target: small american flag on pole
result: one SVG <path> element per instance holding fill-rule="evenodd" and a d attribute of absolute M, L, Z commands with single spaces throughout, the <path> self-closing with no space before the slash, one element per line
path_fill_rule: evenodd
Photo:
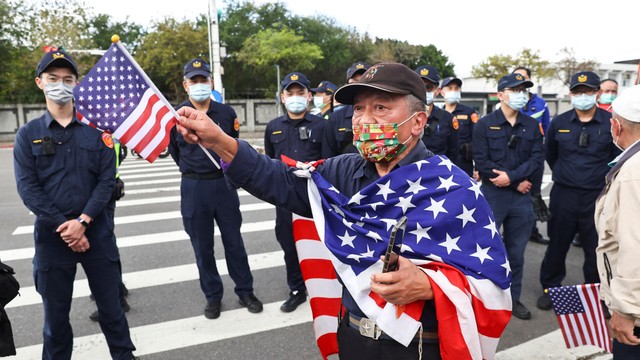
<path fill-rule="evenodd" d="M 77 111 L 80 115 L 81 121 L 113 135 L 128 147 L 133 149 L 149 162 L 153 162 L 168 145 L 170 129 L 177 123 L 177 114 L 172 107 L 120 42 L 116 40 L 74 90 Z"/>
<path fill-rule="evenodd" d="M 599 297 L 600 284 L 585 284 L 580 285 L 557 287 L 548 289 L 553 308 L 557 316 L 557 320 L 563 335 L 567 348 L 571 348 L 586 345 L 592 345 L 611 352 L 612 348 L 610 337 Z"/>

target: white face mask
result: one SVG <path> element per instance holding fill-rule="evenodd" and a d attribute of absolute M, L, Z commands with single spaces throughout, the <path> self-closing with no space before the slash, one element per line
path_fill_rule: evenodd
<path fill-rule="evenodd" d="M 47 83 L 45 86 L 45 96 L 56 103 L 60 105 L 64 105 L 73 99 L 73 90 L 76 85 L 68 85 L 61 81 L 56 83 Z"/>
<path fill-rule="evenodd" d="M 314 96 L 313 101 L 315 107 L 321 109 L 324 107 L 324 97 L 322 96 Z"/>
<path fill-rule="evenodd" d="M 445 92 L 443 96 L 444 96 L 445 101 L 450 104 L 459 103 L 461 99 L 461 93 L 458 91 L 447 91 L 449 92 Z"/>
<path fill-rule="evenodd" d="M 285 99 L 285 106 L 288 112 L 295 114 L 303 113 L 306 109 L 308 100 L 307 101 L 307 97 L 301 96 L 292 96 Z"/>
<path fill-rule="evenodd" d="M 433 103 L 434 97 L 435 92 L 426 92 L 426 95 L 427 105 L 431 105 Z"/>
<path fill-rule="evenodd" d="M 618 127 L 619 131 L 617 138 L 614 136 L 613 127 L 610 129 L 613 141 L 613 143 L 616 147 L 622 151 L 626 150 L 622 148 L 618 143 L 620 135 L 621 125 L 618 119 L 616 118 L 613 119 L 618 123 Z"/>

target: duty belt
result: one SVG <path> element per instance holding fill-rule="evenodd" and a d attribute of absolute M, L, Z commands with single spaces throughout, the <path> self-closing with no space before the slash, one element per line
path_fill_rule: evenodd
<path fill-rule="evenodd" d="M 215 179 L 222 178 L 225 174 L 221 171 L 217 172 L 211 173 L 183 173 L 182 176 L 183 177 L 192 179 L 203 180 Z"/>
<path fill-rule="evenodd" d="M 361 335 L 376 340 L 380 339 L 387 340 L 393 340 L 390 336 L 383 332 L 377 324 L 372 320 L 364 317 L 360 317 L 350 314 L 349 313 L 348 318 L 349 326 L 355 329 L 359 330 Z M 423 340 L 428 339 L 438 339 L 438 336 L 436 332 L 429 332 L 423 331 L 422 333 L 418 331 L 415 335 L 414 341 L 418 341 L 420 338 L 420 333 Z"/>

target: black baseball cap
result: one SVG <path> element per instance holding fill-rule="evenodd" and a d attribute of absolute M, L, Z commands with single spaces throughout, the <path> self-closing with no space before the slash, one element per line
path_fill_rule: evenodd
<path fill-rule="evenodd" d="M 440 87 L 443 88 L 447 86 L 451 83 L 456 83 L 460 88 L 462 85 L 462 80 L 456 77 L 448 77 L 444 79 L 443 79 L 441 84 Z"/>
<path fill-rule="evenodd" d="M 315 88 L 311 88 L 310 91 L 314 93 L 320 92 L 334 94 L 337 89 L 337 86 L 330 82 L 331 81 L 324 80 Z"/>
<path fill-rule="evenodd" d="M 440 77 L 438 72 L 436 68 L 432 66 L 428 65 L 423 65 L 416 68 L 415 71 L 418 75 L 420 75 L 422 79 L 425 79 L 433 83 L 438 84 L 439 84 L 440 80 Z"/>
<path fill-rule="evenodd" d="M 405 65 L 398 63 L 380 63 L 369 68 L 357 82 L 345 85 L 338 89 L 335 95 L 335 99 L 342 104 L 353 104 L 355 95 L 364 88 L 372 88 L 395 94 L 414 95 L 426 104 L 426 99 L 425 86 L 421 77 Z"/>
<path fill-rule="evenodd" d="M 513 73 L 508 75 L 503 76 L 498 82 L 498 88 L 497 86 L 498 91 L 502 91 L 506 88 L 512 88 L 521 85 L 525 85 L 526 88 L 529 88 L 533 86 L 532 82 L 525 79 L 521 74 L 517 73 Z"/>
<path fill-rule="evenodd" d="M 589 71 L 582 71 L 573 75 L 570 80 L 570 90 L 574 89 L 577 86 L 583 85 L 595 89 L 599 89 L 600 85 L 600 79 L 598 75 L 593 72 Z"/>
<path fill-rule="evenodd" d="M 363 73 L 372 66 L 364 62 L 355 62 L 347 69 L 346 76 L 347 83 L 354 75 Z"/>
<path fill-rule="evenodd" d="M 184 77 L 190 79 L 198 75 L 206 77 L 211 77 L 211 72 L 209 64 L 200 57 L 196 57 L 188 62 L 184 67 Z"/>
<path fill-rule="evenodd" d="M 294 72 L 287 74 L 284 78 L 281 84 L 281 89 L 285 90 L 292 84 L 297 84 L 305 88 L 309 89 L 309 82 L 306 76 L 303 74 L 299 72 Z"/>
<path fill-rule="evenodd" d="M 67 54 L 64 50 L 60 49 L 50 51 L 46 52 L 40 61 L 37 67 L 37 76 L 39 77 L 44 72 L 51 66 L 68 68 L 72 70 L 75 75 L 78 76 L 77 66 L 72 57 Z"/>

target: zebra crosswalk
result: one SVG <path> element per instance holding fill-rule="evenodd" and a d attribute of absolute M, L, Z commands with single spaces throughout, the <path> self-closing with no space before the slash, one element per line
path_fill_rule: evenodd
<path fill-rule="evenodd" d="M 216 230 L 217 267 L 225 282 L 225 296 L 222 316 L 215 320 L 208 320 L 201 314 L 205 301 L 198 285 L 198 274 L 188 236 L 183 230 L 180 213 L 180 174 L 171 159 L 158 159 L 153 165 L 130 156 L 120 166 L 120 174 L 126 185 L 126 195 L 117 205 L 115 221 L 117 238 L 123 265 L 123 280 L 130 292 L 132 311 L 127 314 L 134 343 L 137 348 L 135 354 L 147 359 L 179 359 L 184 357 L 176 353 L 189 352 L 184 358 L 208 359 L 265 358 L 261 356 L 247 357 L 243 346 L 228 346 L 221 350 L 220 342 L 232 342 L 249 337 L 253 343 L 258 339 L 257 351 L 261 353 L 278 353 L 292 341 L 298 343 L 296 355 L 272 357 L 288 359 L 319 358 L 312 332 L 310 308 L 307 303 L 291 314 L 282 313 L 278 308 L 287 296 L 283 255 L 274 237 L 275 217 L 274 207 L 240 190 L 241 210 L 244 219 L 241 231 L 245 240 L 256 294 L 265 304 L 263 313 L 251 314 L 237 304 L 233 292 L 233 283 L 229 278 L 218 228 Z M 12 316 L 17 349 L 17 359 L 40 359 L 42 350 L 41 337 L 42 318 L 41 297 L 36 291 L 29 273 L 22 271 L 19 279 L 22 284 L 21 295 L 8 304 L 7 309 Z M 74 331 L 74 359 L 110 359 L 104 337 L 95 323 L 89 322 L 88 315 L 93 305 L 89 299 L 90 290 L 84 274 L 79 269 L 74 286 L 71 320 Z M 33 214 L 12 229 L 11 237 L 24 239 L 23 246 L 0 251 L 0 260 L 18 268 L 27 268 L 34 254 L 33 241 Z M 293 332 L 293 340 L 277 332 Z M 271 341 L 273 336 L 282 339 L 281 344 Z M 158 304 L 165 312 L 157 317 Z M 175 299 L 187 299 L 186 305 Z M 28 211 L 21 207 L 17 211 Z"/>

